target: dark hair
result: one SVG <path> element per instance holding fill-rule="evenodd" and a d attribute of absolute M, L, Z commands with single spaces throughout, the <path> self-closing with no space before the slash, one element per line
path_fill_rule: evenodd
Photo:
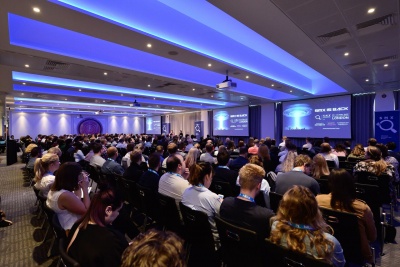
<path fill-rule="evenodd" d="M 127 152 L 133 151 L 135 146 L 135 144 L 133 143 L 128 143 L 126 148 Z"/>
<path fill-rule="evenodd" d="M 370 138 L 368 141 L 368 145 L 371 146 L 376 146 L 377 142 L 378 141 L 374 138 Z"/>
<path fill-rule="evenodd" d="M 30 155 L 31 157 L 35 157 L 39 155 L 40 155 L 41 149 L 39 147 L 35 147 L 31 150 Z"/>
<path fill-rule="evenodd" d="M 87 225 L 88 225 L 90 220 L 92 220 L 98 225 L 104 227 L 106 226 L 105 218 L 106 216 L 106 210 L 107 206 L 111 206 L 111 209 L 114 211 L 121 207 L 123 201 L 122 194 L 118 192 L 113 188 L 106 188 L 102 189 L 92 197 L 90 205 L 86 213 L 77 223 L 81 223 L 82 227 L 80 228 L 86 229 Z"/>
<path fill-rule="evenodd" d="M 396 143 L 394 142 L 388 142 L 386 145 L 389 150 L 393 150 L 396 149 Z"/>
<path fill-rule="evenodd" d="M 176 144 L 174 143 L 170 143 L 169 145 L 168 143 L 167 150 L 169 154 L 174 154 L 176 153 L 178 148 Z"/>
<path fill-rule="evenodd" d="M 382 159 L 384 159 L 389 156 L 388 151 L 388 149 L 384 144 L 380 143 L 375 145 L 377 146 L 375 147 L 377 147 L 381 150 L 381 154 L 383 155 L 381 155 Z"/>
<path fill-rule="evenodd" d="M 337 152 L 341 152 L 345 151 L 345 146 L 341 143 L 337 143 L 335 146 L 335 151 Z"/>
<path fill-rule="evenodd" d="M 332 197 L 331 198 L 331 207 L 335 209 L 346 210 L 344 211 L 356 212 L 352 204 L 356 198 L 356 194 L 354 177 L 345 170 L 346 169 L 333 169 L 330 174 L 328 179 Z"/>
<path fill-rule="evenodd" d="M 323 143 L 322 143 L 320 147 L 321 147 L 321 153 L 329 153 L 331 150 L 331 145 L 330 147 L 329 143 L 325 143 L 327 142 Z"/>
<path fill-rule="evenodd" d="M 205 184 L 204 183 L 204 177 L 208 174 L 213 175 L 213 169 L 210 163 L 208 162 L 201 162 L 193 165 L 192 166 L 190 169 L 190 174 L 188 178 L 188 182 L 193 185 Z"/>
<path fill-rule="evenodd" d="M 179 164 L 181 164 L 181 162 L 179 158 L 175 156 L 172 155 L 167 158 L 166 167 L 167 165 L 167 171 L 171 172 L 175 172 L 177 169 Z"/>
<path fill-rule="evenodd" d="M 207 152 L 212 152 L 214 147 L 213 144 L 206 144 L 205 148 Z"/>
<path fill-rule="evenodd" d="M 97 154 L 98 153 L 101 151 L 102 147 L 103 146 L 99 143 L 94 143 L 93 146 L 93 153 Z"/>
<path fill-rule="evenodd" d="M 154 170 L 155 169 L 159 166 L 161 160 L 160 155 L 156 152 L 154 153 L 153 153 L 149 156 L 148 161 L 149 168 Z"/>
<path fill-rule="evenodd" d="M 217 160 L 218 164 L 222 166 L 226 166 L 228 163 L 230 159 L 230 154 L 225 150 L 221 150 L 223 151 L 218 152 L 217 156 Z"/>
<path fill-rule="evenodd" d="M 239 152 L 239 154 L 247 154 L 247 149 L 244 145 L 243 147 L 240 147 Z"/>
<path fill-rule="evenodd" d="M 59 191 L 63 189 L 69 191 L 73 191 L 78 189 L 79 176 L 82 172 L 82 168 L 80 164 L 75 162 L 64 162 L 59 168 L 55 176 L 55 180 L 51 188 L 52 191 Z"/>

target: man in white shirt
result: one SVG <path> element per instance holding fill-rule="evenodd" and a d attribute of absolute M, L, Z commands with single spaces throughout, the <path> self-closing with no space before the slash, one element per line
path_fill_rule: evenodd
<path fill-rule="evenodd" d="M 312 147 L 311 139 L 312 138 L 308 137 L 306 139 L 306 143 L 301 147 L 304 149 L 310 150 Z"/>
<path fill-rule="evenodd" d="M 280 150 L 281 151 L 285 150 L 286 148 L 286 142 L 287 136 L 283 136 L 282 138 L 282 142 L 280 143 L 278 147 Z"/>

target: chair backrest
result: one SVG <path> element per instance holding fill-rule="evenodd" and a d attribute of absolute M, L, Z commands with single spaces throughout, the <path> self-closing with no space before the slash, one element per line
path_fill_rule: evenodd
<path fill-rule="evenodd" d="M 279 207 L 280 201 L 282 200 L 283 196 L 275 192 L 269 192 L 270 204 L 272 210 L 273 210 L 276 214 Z"/>
<path fill-rule="evenodd" d="M 216 215 L 215 220 L 219 235 L 221 244 L 221 253 L 222 261 L 229 266 L 265 266 L 265 248 L 262 244 L 263 240 L 257 233 L 251 230 L 240 227 L 230 223 L 221 218 Z"/>
<path fill-rule="evenodd" d="M 213 253 L 215 249 L 215 245 L 212 233 L 211 226 L 208 220 L 208 215 L 202 211 L 194 210 L 186 206 L 180 201 L 180 208 L 183 219 L 185 226 L 185 236 L 187 241 L 194 247 L 201 250 L 203 255 L 208 255 L 209 253 Z"/>
<path fill-rule="evenodd" d="M 332 160 L 326 160 L 329 170 L 330 169 L 336 168 L 335 162 Z"/>
<path fill-rule="evenodd" d="M 174 232 L 182 235 L 184 231 L 182 223 L 181 216 L 174 198 L 158 193 L 159 212 L 159 220 L 162 225 L 168 230 L 174 231 Z"/>
<path fill-rule="evenodd" d="M 64 230 L 60 224 L 59 220 L 57 215 L 53 215 L 52 218 L 52 222 L 53 232 L 54 232 L 57 239 L 61 239 L 62 238 L 66 239 L 67 238 L 65 230 Z"/>
<path fill-rule="evenodd" d="M 138 207 L 139 203 L 138 204 L 138 199 L 133 198 L 136 194 L 136 184 L 135 182 L 131 180 L 125 179 L 121 177 L 121 178 L 117 180 L 117 187 L 121 193 L 123 197 L 123 200 L 127 202 L 132 206 Z"/>
<path fill-rule="evenodd" d="M 68 267 L 80 267 L 80 264 L 75 260 L 67 254 L 66 250 L 68 243 L 67 245 L 66 239 L 62 238 L 59 241 L 59 251 L 61 258 L 61 260 L 64 265 Z"/>
<path fill-rule="evenodd" d="M 139 202 L 139 209 L 148 216 L 154 219 L 158 218 L 157 199 L 157 194 L 150 189 L 146 187 L 144 187 L 137 183 L 136 186 L 136 194 L 138 198 Z"/>
<path fill-rule="evenodd" d="M 320 207 L 320 209 L 327 224 L 328 224 L 332 227 L 334 231 L 334 235 L 341 245 L 343 249 L 344 254 L 346 261 L 354 263 L 365 263 L 361 251 L 361 244 L 359 228 L 357 216 L 355 214 L 328 209 Z"/>
<path fill-rule="evenodd" d="M 388 175 L 383 175 L 377 176 L 372 173 L 366 172 L 356 172 L 355 175 L 357 183 L 364 184 L 377 185 L 379 189 L 379 198 L 382 204 L 390 204 L 392 200 L 390 194 L 390 189 L 391 177 Z"/>
<path fill-rule="evenodd" d="M 357 162 L 356 161 L 350 162 L 352 161 L 339 161 L 339 168 L 342 168 L 349 172 L 352 176 L 353 174 L 353 169 Z M 349 157 L 348 159 L 350 159 Z"/>
<path fill-rule="evenodd" d="M 340 162 L 345 162 L 347 158 L 346 156 L 338 156 L 339 163 Z"/>
<path fill-rule="evenodd" d="M 228 182 L 216 181 L 212 181 L 212 185 L 211 183 L 209 190 L 217 194 L 220 194 L 224 196 L 224 198 L 227 197 L 233 196 L 233 192 L 231 186 Z"/>
<path fill-rule="evenodd" d="M 269 239 L 265 239 L 266 252 L 267 262 L 269 267 L 284 267 L 288 266 L 293 267 L 303 267 L 307 266 L 318 267 L 326 267 L 333 266 L 332 264 L 322 260 L 313 257 L 305 253 L 301 253 L 290 250 L 282 246 L 272 243 Z"/>
<path fill-rule="evenodd" d="M 330 189 L 328 181 L 328 179 L 324 179 L 320 178 L 321 179 L 316 179 L 316 180 L 318 183 L 320 187 L 320 193 L 323 194 L 329 194 L 331 190 Z"/>
<path fill-rule="evenodd" d="M 100 172 L 98 168 L 89 164 L 88 167 L 88 171 L 90 175 L 90 178 L 97 183 L 101 182 L 100 181 Z"/>
<path fill-rule="evenodd" d="M 374 218 L 376 222 L 380 222 L 381 219 L 380 212 L 381 203 L 379 193 L 379 188 L 377 185 L 373 185 L 365 184 L 355 183 L 356 195 L 357 198 L 362 200 L 365 201 L 370 208 L 374 215 Z"/>

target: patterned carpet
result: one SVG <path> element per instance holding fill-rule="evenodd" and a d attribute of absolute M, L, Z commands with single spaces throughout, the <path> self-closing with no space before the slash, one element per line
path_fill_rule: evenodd
<path fill-rule="evenodd" d="M 0 208 L 6 212 L 8 219 L 13 221 L 14 225 L 4 228 L 0 228 L 0 267 L 12 267 L 21 266 L 25 267 L 34 266 L 56 266 L 58 259 L 56 256 L 48 258 L 46 254 L 50 245 L 49 242 L 40 242 L 44 234 L 44 230 L 39 229 L 41 221 L 37 221 L 34 204 L 36 199 L 33 190 L 24 180 L 22 168 L 25 164 L 13 164 L 15 165 L 4 167 L 0 167 L 0 178 L 1 184 L 0 191 L 1 201 Z M 385 244 L 384 251 L 386 254 L 377 265 L 387 267 L 396 267 L 400 266 L 400 250 L 398 244 Z M 400 227 L 397 227 L 397 236 L 396 240 L 400 245 Z"/>

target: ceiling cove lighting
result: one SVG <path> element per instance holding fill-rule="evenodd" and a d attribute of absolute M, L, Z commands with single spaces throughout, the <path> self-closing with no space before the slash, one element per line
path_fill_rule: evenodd
<path fill-rule="evenodd" d="M 120 0 L 114 6 L 102 1 L 78 0 L 50 0 L 52 2 L 130 29 L 172 43 L 196 53 L 245 69 L 264 77 L 272 79 L 312 94 L 327 93 L 327 87 L 330 93 L 346 92 L 345 90 L 299 60 L 213 5 L 205 1 L 187 1 L 189 2 L 170 0 L 148 1 L 124 1 Z M 132 16 L 128 13 L 133 9 L 138 11 L 137 16 Z M 209 39 L 219 40 L 221 41 L 210 44 Z M 230 49 L 226 49 L 226 43 L 230 43 Z M 178 23 L 187 27 L 176 27 Z M 174 17 L 173 21 L 166 18 Z M 270 68 L 264 68 L 266 63 Z M 313 84 L 312 80 L 319 80 Z"/>
<path fill-rule="evenodd" d="M 98 107 L 102 107 L 103 109 L 108 108 L 113 109 L 111 108 L 126 109 L 132 110 L 132 107 L 126 106 L 121 106 L 109 105 L 93 103 L 88 103 L 69 101 L 63 101 L 62 105 L 63 104 L 68 104 L 76 106 Z M 24 98 L 14 97 L 15 102 L 16 101 L 24 101 L 24 103 L 28 105 L 30 102 L 43 103 L 49 103 L 54 104 L 54 100 L 38 99 L 28 98 Z M 144 110 L 165 111 L 173 112 L 177 112 L 178 110 L 169 109 L 151 108 L 140 107 L 135 109 Z M 184 110 L 180 110 L 178 111 L 182 111 Z"/>
<path fill-rule="evenodd" d="M 14 81 L 31 82 L 49 85 L 62 86 L 76 88 L 81 88 L 100 91 L 117 93 L 150 97 L 154 97 L 172 100 L 183 100 L 191 102 L 200 103 L 204 103 L 214 105 L 223 106 L 230 105 L 226 102 L 219 101 L 213 100 L 209 100 L 201 98 L 188 97 L 184 96 L 158 92 L 153 92 L 145 90 L 123 87 L 103 84 L 81 81 L 61 78 L 27 73 L 12 71 L 12 77 Z"/>
<path fill-rule="evenodd" d="M 14 45 L 62 55 L 127 69 L 135 70 L 147 73 L 154 73 L 158 75 L 182 80 L 190 83 L 212 87 L 215 87 L 215 82 L 220 80 L 220 74 L 206 69 L 196 67 L 180 62 L 120 45 L 44 23 L 9 13 L 8 16 L 9 20 L 10 44 Z M 238 93 L 249 94 L 258 97 L 272 100 L 291 99 L 296 98 L 291 95 L 242 80 L 239 87 L 235 89 Z M 312 87 L 312 81 L 295 75 L 295 82 L 305 84 L 300 88 Z M 326 88 L 335 89 L 334 85 L 330 86 L 322 79 L 315 83 L 317 87 L 323 84 L 327 85 Z M 76 46 L 76 39 L 87 45 L 84 46 Z M 259 65 L 259 69 L 265 69 L 265 65 Z M 95 46 L 98 49 L 88 49 Z M 136 57 L 135 61 L 129 60 Z M 123 58 L 117 55 L 125 55 Z M 113 54 L 108 52 L 113 50 Z"/>

